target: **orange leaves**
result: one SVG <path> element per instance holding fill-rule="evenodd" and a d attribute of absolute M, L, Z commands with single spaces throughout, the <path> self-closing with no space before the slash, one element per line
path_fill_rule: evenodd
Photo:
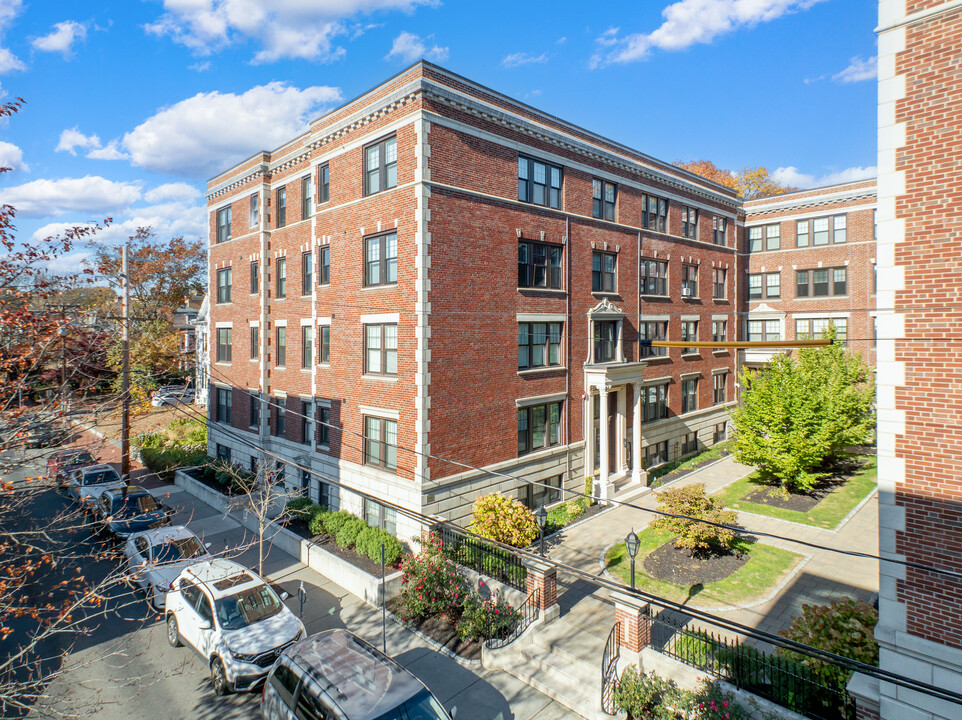
<path fill-rule="evenodd" d="M 775 180 L 764 166 L 742 168 L 741 172 L 736 172 L 719 168 L 710 161 L 706 160 L 687 161 L 676 161 L 674 165 L 737 191 L 739 195 L 745 199 L 751 199 L 764 197 L 799 190 L 795 187 L 783 185 Z"/>

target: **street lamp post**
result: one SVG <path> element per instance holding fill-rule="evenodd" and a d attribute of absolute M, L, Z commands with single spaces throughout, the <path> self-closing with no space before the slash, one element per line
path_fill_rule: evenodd
<path fill-rule="evenodd" d="M 547 512 L 542 504 L 535 513 L 535 514 L 539 528 L 540 542 L 540 553 L 542 557 L 545 555 L 544 542 L 544 530 L 547 518 Z"/>
<path fill-rule="evenodd" d="M 625 546 L 631 561 L 630 570 L 630 585 L 633 590 L 635 587 L 635 559 L 639 549 L 639 539 L 633 530 L 633 529 L 625 539 Z"/>

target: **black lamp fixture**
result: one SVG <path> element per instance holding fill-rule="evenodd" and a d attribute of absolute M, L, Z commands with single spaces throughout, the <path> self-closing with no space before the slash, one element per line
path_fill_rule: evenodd
<path fill-rule="evenodd" d="M 635 589 L 635 559 L 639 549 L 639 539 L 633 529 L 625 539 L 625 546 L 631 561 L 630 572 L 630 584 L 632 589 Z"/>
<path fill-rule="evenodd" d="M 535 516 L 539 527 L 540 543 L 540 552 L 541 556 L 545 556 L 544 543 L 544 530 L 547 518 L 547 512 L 543 504 L 541 505 L 535 513 Z"/>

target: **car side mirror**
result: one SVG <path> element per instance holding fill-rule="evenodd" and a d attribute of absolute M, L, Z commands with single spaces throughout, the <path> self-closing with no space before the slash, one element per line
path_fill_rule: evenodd
<path fill-rule="evenodd" d="M 457 711 L 457 706 L 453 706 L 455 707 L 452 707 L 450 712 L 451 720 L 455 720 L 456 719 Z"/>
<path fill-rule="evenodd" d="M 280 596 L 281 599 L 285 601 L 290 597 L 289 593 L 285 591 L 283 591 Z"/>
<path fill-rule="evenodd" d="M 198 629 L 203 630 L 208 630 L 212 628 L 212 623 L 208 620 L 202 620 L 198 625 Z"/>
<path fill-rule="evenodd" d="M 206 542 L 205 545 L 206 548 L 209 549 L 212 547 L 212 542 Z"/>

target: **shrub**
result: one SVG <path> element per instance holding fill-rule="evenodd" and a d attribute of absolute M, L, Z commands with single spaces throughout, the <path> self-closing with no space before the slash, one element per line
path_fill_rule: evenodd
<path fill-rule="evenodd" d="M 322 506 L 318 505 L 314 505 L 311 509 L 310 515 L 308 521 L 308 528 L 310 533 L 314 536 L 320 535 L 325 533 L 325 521 L 331 513 Z"/>
<path fill-rule="evenodd" d="M 383 542 L 385 554 L 384 558 L 386 566 L 395 566 L 403 553 L 403 548 L 400 542 L 392 535 L 383 529 L 372 527 L 367 527 L 359 533 L 355 545 L 355 549 L 358 554 L 367 556 L 373 563 L 380 564 L 381 560 L 381 547 Z"/>
<path fill-rule="evenodd" d="M 750 720 L 752 714 L 745 708 L 736 702 L 734 694 L 725 692 L 717 681 L 703 679 L 698 689 L 693 693 L 686 693 L 685 703 L 689 720 Z"/>
<path fill-rule="evenodd" d="M 400 595 L 400 601 L 406 617 L 445 616 L 455 619 L 460 616 L 463 605 L 469 592 L 469 586 L 466 578 L 459 572 L 455 563 L 443 556 L 441 543 L 433 533 L 422 544 L 421 550 L 416 554 L 410 554 L 401 562 L 402 576 L 402 587 Z"/>
<path fill-rule="evenodd" d="M 290 500 L 286 505 L 286 509 L 289 517 L 293 520 L 308 520 L 310 516 L 314 504 L 308 497 L 300 497 Z"/>
<path fill-rule="evenodd" d="M 504 600 L 498 597 L 482 598 L 477 593 L 471 593 L 465 602 L 462 616 L 457 626 L 458 633 L 462 640 L 468 640 L 472 639 L 482 641 L 493 638 L 501 638 L 506 637 L 514 631 L 521 619 L 521 613 Z"/>
<path fill-rule="evenodd" d="M 367 528 L 366 523 L 361 519 L 352 516 L 349 520 L 345 521 L 341 526 L 336 535 L 336 541 L 339 547 L 344 548 L 349 548 L 353 547 L 360 533 Z"/>
<path fill-rule="evenodd" d="M 584 499 L 587 501 L 589 506 L 596 504 L 597 500 L 594 496 L 594 484 L 592 476 L 586 476 L 585 480 L 584 493 L 589 499 Z"/>
<path fill-rule="evenodd" d="M 162 479 L 169 482 L 172 478 L 175 470 L 182 467 L 190 467 L 204 464 L 209 459 L 205 449 L 162 448 L 148 447 L 142 447 L 140 451 L 142 461 L 147 470 L 158 475 Z"/>
<path fill-rule="evenodd" d="M 356 517 L 345 511 L 339 511 L 328 514 L 324 519 L 324 531 L 330 536 L 335 538 L 345 523 Z"/>
<path fill-rule="evenodd" d="M 539 529 L 533 513 L 518 500 L 495 493 L 477 498 L 475 502 L 471 525 L 472 531 L 481 536 L 516 547 L 526 547 L 538 537 Z"/>
<path fill-rule="evenodd" d="M 614 689 L 613 698 L 615 705 L 620 709 L 628 713 L 629 717 L 637 719 L 666 720 L 674 720 L 677 716 L 676 710 L 684 700 L 684 695 L 672 681 L 667 681 L 654 674 L 646 675 L 641 673 L 632 665 L 626 668 Z"/>
<path fill-rule="evenodd" d="M 736 513 L 722 509 L 715 499 L 706 495 L 704 484 L 695 484 L 664 491 L 659 498 L 659 510 L 685 517 L 659 517 L 650 523 L 651 528 L 667 530 L 678 535 L 674 542 L 676 547 L 690 550 L 692 555 L 698 552 L 716 552 L 728 550 L 737 538 L 734 531 L 695 521 L 691 518 L 727 525 L 733 524 L 736 520 Z"/>

